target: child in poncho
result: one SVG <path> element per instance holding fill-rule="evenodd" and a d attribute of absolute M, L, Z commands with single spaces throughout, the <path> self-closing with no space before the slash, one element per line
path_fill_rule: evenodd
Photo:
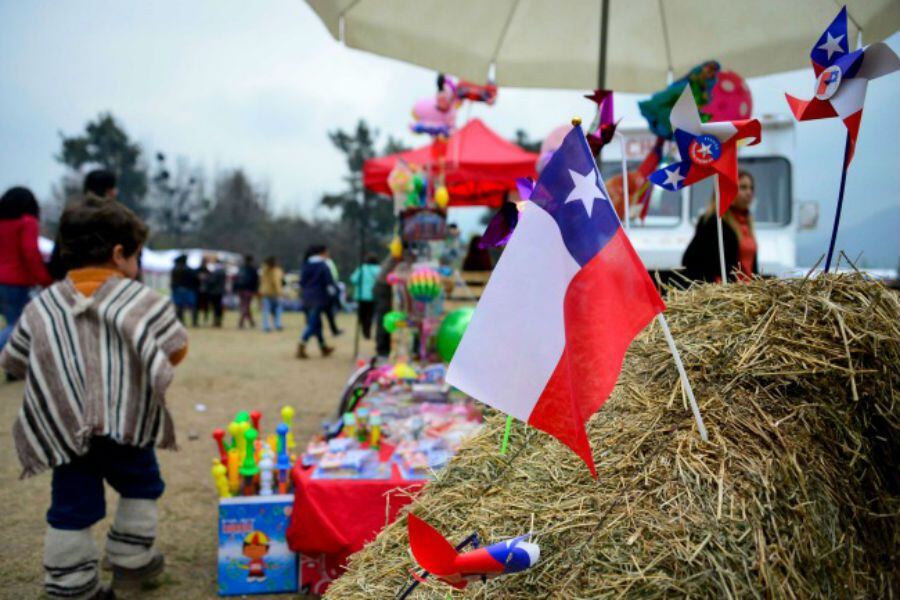
<path fill-rule="evenodd" d="M 175 448 L 174 425 L 164 402 L 176 365 L 186 354 L 187 338 L 170 301 L 136 280 L 140 251 L 147 237 L 147 228 L 127 207 L 113 200 L 90 199 L 69 206 L 62 215 L 58 238 L 61 259 L 70 270 L 66 278 L 48 288 L 28 304 L 0 358 L 0 368 L 26 379 L 24 401 L 12 431 L 24 478 L 51 467 L 52 488 L 44 550 L 45 590 L 52 597 L 79 598 L 113 598 L 113 592 L 100 584 L 98 566 L 100 557 L 89 528 L 105 516 L 104 480 L 121 495 L 113 524 L 107 533 L 106 554 L 113 571 L 113 585 L 155 577 L 163 570 L 163 556 L 153 548 L 157 522 L 157 501 L 164 488 L 153 446 Z"/>

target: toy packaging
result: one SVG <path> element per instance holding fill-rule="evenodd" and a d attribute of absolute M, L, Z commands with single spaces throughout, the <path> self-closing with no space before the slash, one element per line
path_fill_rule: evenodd
<path fill-rule="evenodd" d="M 289 550 L 286 539 L 286 533 L 293 504 L 293 495 L 280 495 L 221 498 L 219 502 L 219 526 L 218 573 L 219 595 L 225 596 L 253 594 L 297 592 L 299 588 L 298 556 Z"/>

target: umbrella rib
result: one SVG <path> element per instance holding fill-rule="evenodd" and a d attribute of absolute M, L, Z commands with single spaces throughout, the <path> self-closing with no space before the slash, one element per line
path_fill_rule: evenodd
<path fill-rule="evenodd" d="M 658 0 L 659 9 L 662 26 L 662 31 L 666 54 L 668 71 L 671 73 L 673 70 L 670 42 L 668 32 L 666 16 L 663 4 L 663 0 Z"/>
<path fill-rule="evenodd" d="M 509 12 L 501 34 L 498 38 L 498 40 L 491 58 L 491 64 L 495 64 L 497 57 L 502 46 L 510 26 L 512 20 L 518 8 L 520 0 L 515 0 Z"/>
<path fill-rule="evenodd" d="M 346 22 L 345 15 L 353 9 L 361 0 L 353 0 L 353 2 L 347 6 L 344 10 L 340 12 L 339 17 L 339 41 L 345 45 L 346 45 Z"/>

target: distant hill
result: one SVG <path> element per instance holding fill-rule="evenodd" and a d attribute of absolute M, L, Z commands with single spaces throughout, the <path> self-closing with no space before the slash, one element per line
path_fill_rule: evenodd
<path fill-rule="evenodd" d="M 900 263 L 900 205 L 877 212 L 862 221 L 852 225 L 842 224 L 839 230 L 835 253 L 837 257 L 841 250 L 853 260 L 862 253 L 858 266 L 868 268 L 897 268 Z M 822 213 L 820 217 L 819 227 L 815 231 L 798 233 L 797 246 L 797 266 L 812 266 L 822 255 L 826 253 L 831 230 L 833 215 Z"/>

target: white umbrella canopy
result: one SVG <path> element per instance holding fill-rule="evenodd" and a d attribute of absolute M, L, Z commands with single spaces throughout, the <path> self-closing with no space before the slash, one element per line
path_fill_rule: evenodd
<path fill-rule="evenodd" d="M 654 92 L 665 85 L 669 72 L 678 77 L 699 63 L 713 58 L 747 78 L 810 66 L 809 50 L 840 9 L 840 2 L 827 0 L 335 0 L 306 0 L 334 37 L 349 46 L 483 83 L 493 68 L 495 82 L 500 86 L 591 89 L 599 86 L 624 92 Z M 857 0 L 847 2 L 851 48 L 862 29 L 865 44 L 881 40 L 900 28 L 900 0 Z M 602 65 L 600 48 L 603 41 L 607 50 Z M 601 68 L 605 68 L 605 81 L 601 81 Z"/>

